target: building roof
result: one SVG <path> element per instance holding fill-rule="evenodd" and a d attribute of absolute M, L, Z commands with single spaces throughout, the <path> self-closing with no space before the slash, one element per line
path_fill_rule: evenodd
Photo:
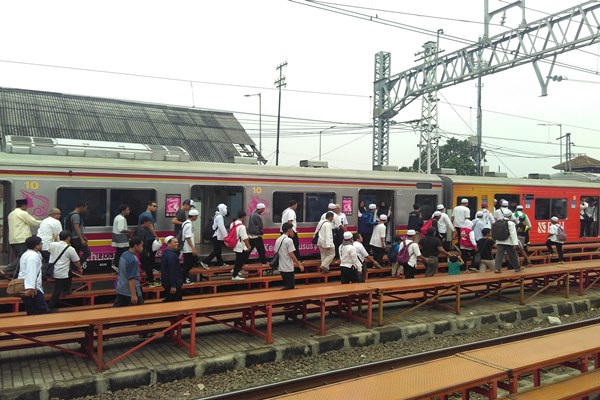
<path fill-rule="evenodd" d="M 574 158 L 570 161 L 571 169 L 572 171 L 587 172 L 600 172 L 600 161 L 585 155 L 581 155 Z M 560 170 L 568 170 L 566 161 L 562 163 L 554 166 L 553 165 L 553 169 Z"/>
<path fill-rule="evenodd" d="M 145 103 L 9 88 L 0 88 L 0 132 L 2 136 L 9 135 L 49 138 L 90 140 L 172 146 L 180 146 L 188 151 L 192 160 L 210 162 L 231 162 L 233 157 L 246 156 L 255 156 L 262 162 L 266 161 L 259 153 L 255 144 L 232 113 L 211 111 L 191 108 Z"/>

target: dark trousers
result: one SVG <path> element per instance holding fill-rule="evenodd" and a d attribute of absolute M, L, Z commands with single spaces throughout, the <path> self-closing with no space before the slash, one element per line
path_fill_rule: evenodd
<path fill-rule="evenodd" d="M 520 269 L 520 264 L 517 252 L 515 248 L 511 245 L 497 244 L 497 249 L 495 257 L 495 270 L 500 271 L 501 269 L 505 253 L 508 255 L 509 267 L 512 267 L 517 273 Z"/>
<path fill-rule="evenodd" d="M 334 229 L 333 232 L 333 238 L 335 253 L 335 258 L 338 259 L 340 258 L 339 249 L 339 248 L 343 242 L 343 231 L 340 229 Z"/>
<path fill-rule="evenodd" d="M 121 256 L 124 252 L 128 250 L 128 247 L 118 247 L 120 248 L 116 248 L 116 250 L 113 261 L 113 265 L 117 267 L 118 268 L 119 267 L 119 263 Z"/>
<path fill-rule="evenodd" d="M 293 243 L 296 250 L 294 252 L 295 255 L 298 260 L 300 260 L 299 242 L 298 233 L 296 232 L 294 232 L 294 236 L 292 238 Z"/>
<path fill-rule="evenodd" d="M 460 249 L 461 253 L 461 257 L 463 260 L 463 265 L 465 266 L 465 270 L 469 268 L 469 261 L 472 259 L 475 252 L 474 250 L 466 249 L 461 249 L 463 248 Z"/>
<path fill-rule="evenodd" d="M 547 240 L 545 244 L 549 252 L 549 253 L 553 254 L 554 252 L 552 248 L 553 244 L 556 248 L 558 255 L 558 262 L 563 261 L 563 243 L 555 242 L 548 240 Z"/>
<path fill-rule="evenodd" d="M 287 290 L 296 288 L 295 287 L 295 272 L 280 272 L 283 281 L 283 285 L 282 290 Z"/>
<path fill-rule="evenodd" d="M 431 277 L 435 275 L 437 271 L 439 262 L 439 260 L 437 256 L 428 256 L 430 257 L 426 257 L 425 270 L 425 276 L 427 277 Z"/>
<path fill-rule="evenodd" d="M 369 254 L 371 253 L 371 249 L 370 242 L 372 236 L 372 232 L 368 233 L 360 233 L 363 239 L 363 246 L 365 249 Z"/>
<path fill-rule="evenodd" d="M 176 289 L 175 293 L 171 293 L 171 288 L 172 287 L 164 285 L 165 292 L 165 296 L 163 300 L 163 302 L 168 302 L 181 301 L 182 299 L 182 291 L 181 287 L 177 288 Z"/>
<path fill-rule="evenodd" d="M 131 303 L 131 297 L 129 296 L 122 295 L 117 293 L 115 301 L 113 305 L 113 307 L 121 307 L 133 305 L 135 305 Z M 144 303 L 144 300 L 142 296 L 138 296 L 138 305 Z"/>
<path fill-rule="evenodd" d="M 87 245 L 83 245 L 80 238 L 73 238 L 70 243 L 80 257 L 80 261 L 82 265 L 83 265 L 90 256 L 91 254 L 89 247 Z"/>
<path fill-rule="evenodd" d="M 256 248 L 259 256 L 259 259 L 262 264 L 267 264 L 266 251 L 263 240 L 262 236 L 260 236 L 256 238 L 250 238 L 249 240 L 250 248 L 249 253 L 251 253 L 252 252 L 254 248 Z"/>
<path fill-rule="evenodd" d="M 363 260 L 362 263 L 362 271 L 360 275 L 359 274 L 360 282 L 365 282 L 368 274 L 368 268 L 373 266 L 372 265 L 372 264 Z"/>
<path fill-rule="evenodd" d="M 11 255 L 12 258 L 11 261 L 4 270 L 4 273 L 11 275 L 13 275 L 19 264 L 20 257 L 27 249 L 25 243 L 19 243 L 10 245 Z"/>
<path fill-rule="evenodd" d="M 235 252 L 236 256 L 232 277 L 236 277 L 242 269 L 244 265 L 248 259 L 250 254 L 251 253 L 247 251 L 243 251 L 241 252 Z"/>
<path fill-rule="evenodd" d="M 213 250 L 203 261 L 204 263 L 209 264 L 212 260 L 212 259 L 216 257 L 217 263 L 220 267 L 224 263 L 222 257 L 222 247 L 224 243 L 224 241 L 222 240 L 218 240 L 215 235 L 212 238 Z"/>
<path fill-rule="evenodd" d="M 385 254 L 385 249 L 375 246 L 371 246 L 372 251 L 374 260 L 378 262 L 379 264 L 383 264 L 383 258 Z"/>
<path fill-rule="evenodd" d="M 49 251 L 45 250 L 41 250 L 40 252 L 42 257 L 42 263 L 45 264 L 49 263 L 50 254 Z"/>
<path fill-rule="evenodd" d="M 411 267 L 407 262 L 406 264 L 402 264 L 404 269 L 404 275 L 405 279 L 412 279 L 415 277 L 416 267 Z"/>
<path fill-rule="evenodd" d="M 147 252 L 144 250 L 141 255 L 141 266 L 143 270 L 146 274 L 147 281 L 151 283 L 155 281 L 154 276 L 153 270 L 155 266 L 155 256 L 156 252 Z M 148 245 L 151 246 L 151 244 Z"/>
<path fill-rule="evenodd" d="M 189 278 L 190 270 L 195 266 L 198 264 L 198 257 L 192 253 L 184 253 L 183 256 L 183 279 L 184 281 Z"/>
<path fill-rule="evenodd" d="M 51 298 L 49 305 L 50 308 L 56 308 L 58 300 L 63 293 L 68 294 L 71 292 L 71 277 L 67 278 L 59 279 L 55 278 L 53 290 Z"/>
<path fill-rule="evenodd" d="M 27 315 L 35 315 L 48 313 L 48 308 L 45 300 L 44 295 L 41 291 L 37 291 L 36 295 L 33 297 L 23 297 L 23 304 L 25 308 Z"/>
<path fill-rule="evenodd" d="M 357 283 L 361 281 L 359 277 L 358 272 L 355 267 L 340 267 L 341 275 L 341 284 L 353 283 Z"/>

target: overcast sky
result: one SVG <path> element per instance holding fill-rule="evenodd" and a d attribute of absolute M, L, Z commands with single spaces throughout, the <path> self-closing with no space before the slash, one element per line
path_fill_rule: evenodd
<path fill-rule="evenodd" d="M 0 62 L 0 86 L 233 111 L 258 144 L 258 97 L 244 97 L 244 94 L 262 93 L 262 151 L 274 163 L 277 92 L 274 87 L 279 62 L 288 61 L 284 71 L 288 85 L 282 94 L 282 119 L 280 165 L 297 165 L 299 160 L 319 158 L 319 131 L 325 130 L 322 135 L 322 159 L 330 161 L 330 167 L 370 169 L 372 164 L 372 140 L 371 117 L 375 52 L 390 51 L 392 75 L 411 68 L 423 43 L 435 37 L 316 9 L 304 1 L 267 0 L 171 1 L 167 2 L 139 1 L 33 1 L 3 2 L 0 6 L 2 14 L 0 60 L 119 72 L 123 75 L 71 69 L 64 69 Z M 573 151 L 600 159 L 598 104 L 600 44 L 560 55 L 558 61 L 590 70 L 586 73 L 557 65 L 552 73 L 568 79 L 550 84 L 548 97 L 540 97 L 541 91 L 531 64 L 483 78 L 483 144 L 497 153 L 487 152 L 490 169 L 506 171 L 511 176 L 523 176 L 530 172 L 553 173 L 551 166 L 559 163 L 558 126 L 538 126 L 542 123 L 563 124 L 563 132 L 572 132 Z M 351 8 L 357 12 L 434 31 L 444 29 L 440 46 L 447 54 L 465 46 L 445 36 L 453 36 L 475 41 L 483 32 L 483 0 L 359 1 L 339 0 L 339 3 L 375 9 Z M 467 138 L 476 131 L 476 81 L 470 81 L 439 91 L 439 126 L 447 137 Z M 418 132 L 395 129 L 390 137 L 390 165 L 410 165 L 417 156 Z M 566 0 L 527 0 L 526 20 L 530 22 L 583 2 Z M 505 27 L 491 26 L 492 36 L 520 23 L 522 14 L 516 8 L 506 12 Z M 419 99 L 393 118 L 399 122 L 420 119 Z M 491 11 L 503 6 L 507 2 L 490 0 Z M 126 74 L 174 78 L 170 80 L 134 76 Z M 502 18 L 497 15 L 492 22 L 500 25 Z M 432 19 L 406 13 L 429 15 Z"/>

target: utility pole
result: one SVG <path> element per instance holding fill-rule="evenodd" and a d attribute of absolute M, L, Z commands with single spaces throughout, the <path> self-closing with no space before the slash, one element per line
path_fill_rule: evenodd
<path fill-rule="evenodd" d="M 564 135 L 562 135 L 562 125 L 561 128 L 561 135 L 558 139 L 557 137 L 556 140 L 560 140 L 560 147 L 561 155 L 560 162 L 562 165 L 562 139 L 566 137 L 565 154 L 566 168 L 565 168 L 567 172 L 571 172 L 571 167 L 570 163 L 571 159 L 571 146 L 572 146 L 570 138 L 571 137 L 571 133 L 567 133 Z"/>
<path fill-rule="evenodd" d="M 278 90 L 278 109 L 277 122 L 276 145 L 276 161 L 275 165 L 278 166 L 279 156 L 280 131 L 280 122 L 281 100 L 281 89 L 287 85 L 285 81 L 285 77 L 282 72 L 283 67 L 287 66 L 287 60 L 277 66 L 276 70 L 279 70 L 279 77 L 274 83 Z"/>

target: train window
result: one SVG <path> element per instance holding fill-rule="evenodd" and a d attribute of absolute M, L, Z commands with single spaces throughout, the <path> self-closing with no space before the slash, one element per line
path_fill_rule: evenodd
<path fill-rule="evenodd" d="M 61 210 L 63 218 L 67 216 L 67 214 L 75 209 L 77 203 L 85 201 L 88 205 L 87 211 L 84 217 L 84 222 L 86 227 L 99 226 L 110 226 L 107 220 L 107 189 L 75 188 L 59 188 L 57 191 L 57 207 Z"/>
<path fill-rule="evenodd" d="M 567 215 L 567 199 L 563 198 L 535 198 L 535 220 L 550 220 L 554 216 L 560 219 L 566 219 Z"/>
<path fill-rule="evenodd" d="M 517 194 L 496 194 L 494 195 L 495 203 L 495 209 L 500 208 L 502 200 L 506 200 L 509 204 L 508 207 L 512 212 L 516 211 L 516 206 L 519 205 L 520 200 L 520 196 Z"/>
<path fill-rule="evenodd" d="M 423 219 L 427 220 L 431 218 L 432 214 L 435 212 L 437 203 L 437 195 L 415 195 L 415 199 L 414 203 L 420 206 L 421 215 L 423 216 Z"/>
<path fill-rule="evenodd" d="M 121 204 L 125 204 L 129 206 L 130 210 L 130 215 L 126 218 L 128 225 L 137 225 L 138 215 L 146 210 L 148 201 L 156 201 L 156 191 L 152 189 L 142 189 L 138 190 L 126 189 L 110 189 L 110 224 L 118 212 L 118 206 Z"/>
<path fill-rule="evenodd" d="M 465 197 L 468 201 L 468 207 L 470 211 L 470 219 L 473 221 L 475 218 L 477 210 L 478 204 L 477 197 L 473 196 L 460 196 L 456 198 L 456 204 L 459 205 L 461 204 L 461 200 Z"/>
<path fill-rule="evenodd" d="M 418 189 L 432 189 L 432 184 L 428 182 L 417 182 L 416 187 Z"/>
<path fill-rule="evenodd" d="M 283 212 L 288 206 L 289 201 L 294 200 L 298 203 L 296 211 L 297 218 L 297 222 L 304 222 L 304 194 L 300 192 L 273 192 L 273 222 L 281 222 L 281 217 Z"/>
<path fill-rule="evenodd" d="M 305 193 L 305 202 L 306 206 L 305 209 L 306 214 L 305 215 L 304 222 L 316 222 L 320 221 L 321 216 L 324 212 L 328 210 L 329 203 L 335 203 L 336 196 L 334 192 L 325 192 L 321 193 L 315 192 L 311 192 L 309 193 Z"/>

